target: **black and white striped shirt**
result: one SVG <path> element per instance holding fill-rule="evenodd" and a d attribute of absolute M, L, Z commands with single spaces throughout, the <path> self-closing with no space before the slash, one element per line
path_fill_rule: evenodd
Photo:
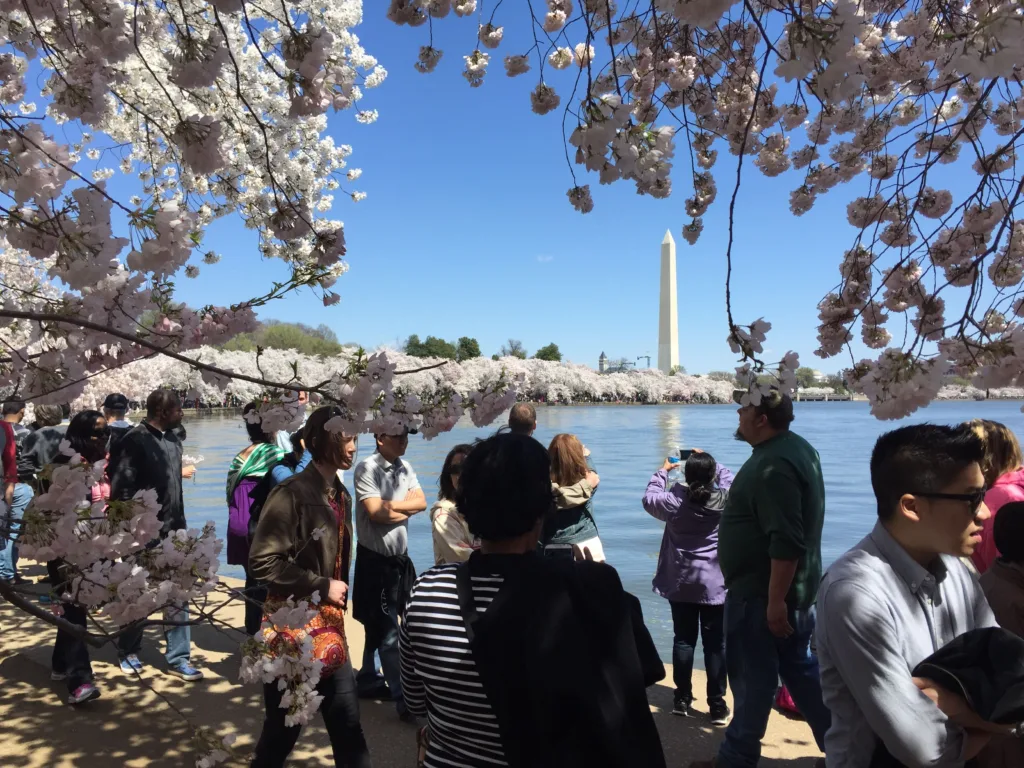
<path fill-rule="evenodd" d="M 404 700 L 411 714 L 428 719 L 430 742 L 425 762 L 426 768 L 492 768 L 509 765 L 505 759 L 496 717 L 483 689 L 471 652 L 458 601 L 456 574 L 459 563 L 433 567 L 418 578 L 412 590 L 401 630 L 401 674 Z M 497 593 L 504 577 L 495 576 L 472 577 L 473 595 L 477 610 L 483 614 Z"/>

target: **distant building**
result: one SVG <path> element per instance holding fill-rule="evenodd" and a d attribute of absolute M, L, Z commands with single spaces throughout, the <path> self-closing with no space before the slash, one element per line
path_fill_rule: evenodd
<path fill-rule="evenodd" d="M 608 363 L 608 359 L 604 351 L 601 352 L 598 363 L 598 369 L 599 373 L 604 373 L 607 371 Z"/>
<path fill-rule="evenodd" d="M 819 384 L 824 382 L 828 376 L 822 372 L 818 370 L 812 370 L 814 382 Z"/>

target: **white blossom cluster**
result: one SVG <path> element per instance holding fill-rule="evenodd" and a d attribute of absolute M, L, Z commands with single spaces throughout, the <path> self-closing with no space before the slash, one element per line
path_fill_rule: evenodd
<path fill-rule="evenodd" d="M 344 177 L 351 148 L 326 135 L 328 112 L 355 108 L 365 89 L 380 85 L 387 75 L 350 30 L 362 20 L 361 0 L 288 0 L 272 8 L 242 0 L 187 0 L 175 3 L 75 0 L 60 4 L 0 0 L 0 217 L 0 262 L 34 263 L 56 290 L 40 293 L 29 282 L 5 281 L 0 331 L 9 360 L 0 364 L 0 385 L 43 403 L 60 384 L 60 399 L 76 398 L 90 374 L 152 353 L 154 347 L 178 351 L 224 340 L 255 325 L 254 306 L 299 286 L 314 286 L 328 305 L 338 298 L 330 288 L 344 269 L 345 240 L 341 222 L 323 217 Z M 267 296 L 229 306 L 193 309 L 174 301 L 173 278 L 182 272 L 193 278 L 218 255 L 202 250 L 203 233 L 213 220 L 236 215 L 259 234 L 259 255 L 285 260 L 292 275 Z M 126 176 L 130 199 L 120 199 L 105 182 L 116 172 Z M 358 123 L 373 122 L 376 111 L 353 109 Z M 27 62 L 34 57 L 41 64 L 30 73 Z M 138 319 L 156 314 L 144 327 Z"/>
<path fill-rule="evenodd" d="M 829 358 L 849 349 L 858 322 L 862 341 L 878 355 L 853 366 L 850 384 L 875 402 L 877 415 L 905 414 L 933 399 L 945 372 L 974 377 L 979 388 L 1020 382 L 1018 314 L 1024 270 L 1024 224 L 1019 219 L 1022 189 L 1016 160 L 1023 149 L 1024 108 L 1019 69 L 1024 58 L 1024 17 L 1018 2 L 987 0 L 965 4 L 939 0 L 771 3 L 766 0 L 658 0 L 645 7 L 605 0 L 545 0 L 517 31 L 520 15 L 497 6 L 479 31 L 503 30 L 494 48 L 514 40 L 535 41 L 530 51 L 513 50 L 505 57 L 508 76 L 520 75 L 519 58 L 536 54 L 539 83 L 529 95 L 532 111 L 543 116 L 561 106 L 560 90 L 582 96 L 567 107 L 567 142 L 578 164 L 604 184 L 628 179 L 640 194 L 666 198 L 672 190 L 672 171 L 677 145 L 689 149 L 684 240 L 694 245 L 704 230 L 704 216 L 717 196 L 712 173 L 724 151 L 767 176 L 788 179 L 792 214 L 800 217 L 841 184 L 858 180 L 858 197 L 849 201 L 846 219 L 856 230 L 854 246 L 841 258 L 839 287 L 821 301 L 818 356 Z M 448 18 L 452 2 L 433 0 L 390 0 L 390 20 L 415 26 Z M 587 214 L 595 205 L 590 185 L 575 176 L 567 196 L 574 209 Z M 767 368 L 739 344 L 740 361 L 756 376 Z M 739 167 L 724 170 L 731 184 L 739 184 Z M 729 312 L 729 338 L 743 335 Z M 485 70 L 476 69 L 470 84 L 480 86 Z M 576 69 L 559 83 L 556 71 Z"/>
<path fill-rule="evenodd" d="M 53 466 L 47 490 L 33 498 L 25 511 L 18 543 L 25 556 L 43 562 L 61 558 L 68 571 L 68 599 L 98 611 L 120 625 L 140 620 L 168 605 L 184 603 L 208 593 L 217 582 L 218 555 L 223 543 L 216 538 L 214 524 L 209 522 L 202 530 L 174 530 L 155 547 L 149 545 L 160 536 L 159 506 L 155 490 L 140 490 L 132 500 L 88 503 L 91 488 L 103 478 L 104 464 L 89 465 L 71 451 L 65 440 L 60 449 L 69 455 L 70 462 Z"/>
<path fill-rule="evenodd" d="M 285 726 L 305 724 L 316 714 L 323 698 L 316 690 L 321 678 L 323 663 L 314 656 L 312 638 L 302 628 L 317 614 L 316 607 L 320 596 L 316 592 L 309 600 L 295 600 L 289 597 L 282 606 L 269 616 L 255 636 L 243 645 L 240 679 L 243 683 L 266 684 L 275 683 L 283 693 L 280 707 L 287 710 Z"/>
<path fill-rule="evenodd" d="M 602 374 L 585 365 L 506 357 L 497 361 L 484 357 L 457 362 L 413 357 L 391 350 L 381 350 L 371 370 L 366 355 L 356 367 L 365 366 L 360 376 L 324 387 L 350 411 L 362 411 L 370 402 L 391 408 L 392 416 L 420 429 L 427 437 L 449 429 L 469 410 L 475 422 L 485 424 L 510 407 L 516 398 L 555 403 L 634 402 L 731 403 L 732 384 L 684 374 L 668 376 L 656 370 L 644 369 Z M 169 386 L 184 391 L 208 404 L 220 404 L 226 391 L 206 381 L 186 364 L 165 357 L 102 372 L 89 382 L 82 397 L 72 405 L 75 409 L 96 407 L 110 391 L 122 392 L 132 399 L 142 400 L 156 386 Z M 292 381 L 306 386 L 332 379 L 339 371 L 347 371 L 359 357 L 359 350 L 347 349 L 338 357 L 302 356 L 290 351 L 268 349 L 261 354 L 258 370 L 254 354 L 203 347 L 195 352 L 206 363 L 240 374 L 259 378 L 261 370 L 269 380 Z M 259 384 L 232 379 L 227 390 L 244 402 L 261 399 L 266 390 Z M 370 407 L 362 424 L 349 423 L 344 429 L 356 432 L 375 431 L 382 416 Z M 437 364 L 441 367 L 404 375 L 397 373 Z M 382 382 L 389 377 L 392 382 L 390 397 L 385 396 Z"/>

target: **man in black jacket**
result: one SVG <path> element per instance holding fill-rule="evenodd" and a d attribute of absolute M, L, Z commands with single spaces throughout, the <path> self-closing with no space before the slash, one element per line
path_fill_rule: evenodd
<path fill-rule="evenodd" d="M 157 389 L 146 400 L 147 418 L 126 433 L 112 448 L 108 464 L 112 500 L 130 500 L 139 490 L 155 489 L 160 509 L 158 516 L 162 523 L 161 538 L 187 526 L 184 511 L 182 487 L 182 445 L 175 432 L 180 425 L 183 414 L 179 399 L 171 390 Z M 166 656 L 172 674 L 186 681 L 197 681 L 204 675 L 190 664 L 190 627 L 186 626 L 165 626 Z M 121 634 L 118 644 L 121 670 L 127 674 L 137 674 L 144 666 L 137 656 L 142 644 L 142 630 L 135 630 Z M 166 608 L 165 621 L 188 621 L 187 606 Z"/>

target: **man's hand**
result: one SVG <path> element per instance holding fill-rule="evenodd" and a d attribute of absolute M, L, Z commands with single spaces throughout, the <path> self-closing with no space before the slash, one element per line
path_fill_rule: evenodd
<path fill-rule="evenodd" d="M 417 488 L 408 490 L 404 498 L 404 502 L 417 501 L 423 498 L 423 508 L 426 507 L 424 494 L 421 488 Z M 415 508 L 402 512 L 410 517 L 424 510 Z"/>
<path fill-rule="evenodd" d="M 931 679 L 915 677 L 913 681 L 917 686 L 950 720 L 966 729 L 987 734 L 1010 734 L 1014 726 L 996 724 L 984 720 L 973 710 L 962 696 L 938 684 Z"/>
<path fill-rule="evenodd" d="M 769 602 L 766 615 L 769 628 L 772 634 L 779 638 L 786 638 L 792 635 L 794 631 L 788 620 L 788 606 L 783 600 L 782 602 Z"/>
<path fill-rule="evenodd" d="M 964 719 L 972 716 L 977 717 L 963 697 L 939 685 L 930 679 L 914 677 L 913 681 L 922 692 L 950 719 L 959 723 Z"/>
<path fill-rule="evenodd" d="M 12 506 L 15 487 L 15 485 L 7 482 L 4 489 L 4 500 L 8 507 Z"/>
<path fill-rule="evenodd" d="M 195 475 L 196 471 L 196 467 L 193 465 L 187 465 L 182 468 L 182 479 L 191 479 Z"/>
<path fill-rule="evenodd" d="M 344 582 L 331 579 L 327 599 L 328 602 L 341 607 L 345 606 L 347 601 L 348 585 Z"/>
<path fill-rule="evenodd" d="M 594 562 L 593 555 L 589 547 L 582 547 L 578 544 L 573 544 L 572 547 L 573 557 L 574 561 L 581 562 L 581 561 Z"/>

